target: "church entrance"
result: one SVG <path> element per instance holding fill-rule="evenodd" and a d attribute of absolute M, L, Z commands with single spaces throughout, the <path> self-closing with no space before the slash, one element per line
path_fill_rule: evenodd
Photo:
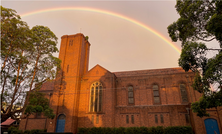
<path fill-rule="evenodd" d="M 220 134 L 218 126 L 217 120 L 210 118 L 206 119 L 204 121 L 207 134 Z"/>
<path fill-rule="evenodd" d="M 56 127 L 56 132 L 64 132 L 65 126 L 65 120 L 66 116 L 64 114 L 60 114 L 58 117 Z"/>

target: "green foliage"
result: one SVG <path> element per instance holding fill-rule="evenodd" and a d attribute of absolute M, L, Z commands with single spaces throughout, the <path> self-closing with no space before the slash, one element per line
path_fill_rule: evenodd
<path fill-rule="evenodd" d="M 143 127 L 130 127 L 126 128 L 122 127 L 116 128 L 103 128 L 99 127 L 85 128 L 78 128 L 78 130 L 77 134 L 179 134 L 177 133 L 184 134 L 193 134 L 192 129 L 190 126 L 183 126 L 165 127 L 160 126 L 156 127 L 149 127 L 151 128 Z"/>
<path fill-rule="evenodd" d="M 203 72 L 204 74 L 207 67 L 207 59 L 205 56 L 206 46 L 202 43 L 190 42 L 186 42 L 186 43 L 183 47 L 181 55 L 179 61 L 179 65 L 186 71 L 192 70 L 192 71 L 196 72 L 195 79 L 194 77 L 194 82 L 192 86 L 194 90 L 196 90 L 201 93 L 207 94 L 209 91 L 209 83 L 205 79 L 201 77 L 197 70 L 199 69 L 197 68 L 202 68 L 203 70 Z M 198 114 L 198 116 L 203 117 L 203 115 L 207 116 L 206 111 L 206 106 L 202 108 L 199 106 L 204 106 L 203 104 L 207 104 L 205 102 L 201 103 L 202 105 L 198 105 L 200 104 L 197 102 L 196 102 L 192 104 L 192 108 L 193 112 L 197 112 Z"/>
<path fill-rule="evenodd" d="M 140 133 L 143 134 L 148 134 L 152 132 L 149 132 L 147 127 L 140 127 Z"/>
<path fill-rule="evenodd" d="M 205 68 L 206 66 L 207 58 L 204 56 L 206 56 L 206 52 L 205 54 L 207 48 L 206 48 L 205 44 L 201 43 L 191 42 L 186 42 L 184 46 L 183 47 L 180 57 L 179 62 L 179 66 L 180 66 L 186 71 L 192 70 L 193 71 L 197 71 L 198 68 Z"/>
<path fill-rule="evenodd" d="M 43 129 L 37 129 L 29 130 L 21 131 L 23 130 L 18 130 L 18 128 L 16 127 L 11 126 L 8 130 L 8 133 L 11 134 L 37 134 L 41 132 L 47 132 L 47 130 L 45 129 L 41 130 Z"/>
<path fill-rule="evenodd" d="M 171 127 L 166 127 L 164 130 L 164 134 L 193 134 L 192 129 L 191 127 L 187 126 L 179 127 L 181 126 L 175 126 Z"/>
<path fill-rule="evenodd" d="M 164 130 L 162 126 L 156 126 L 158 127 L 153 127 L 149 128 L 151 133 L 156 134 L 164 134 Z"/>
<path fill-rule="evenodd" d="M 168 26 L 168 32 L 172 40 L 176 42 L 178 40 L 182 41 L 184 43 L 188 41 L 192 41 L 201 40 L 205 41 L 212 40 L 208 38 L 214 38 L 214 34 L 206 31 L 207 24 L 210 20 L 212 16 L 216 13 L 216 4 L 215 6 L 216 1 L 192 1 L 182 0 L 178 0 L 176 6 L 175 6 L 177 11 L 180 16 L 180 17 L 177 21 L 172 24 Z"/>
<path fill-rule="evenodd" d="M 115 132 L 115 134 L 124 134 L 125 133 L 125 129 L 127 128 L 121 127 L 117 128 L 114 128 Z"/>
<path fill-rule="evenodd" d="M 205 76 L 204 76 L 212 85 L 216 80 L 219 83 L 217 88 L 220 88 L 221 90 L 222 82 L 222 49 L 216 56 L 210 59 L 209 58 L 208 64 L 208 68 L 205 73 Z"/>
<path fill-rule="evenodd" d="M 43 26 L 34 26 L 31 30 L 26 23 L 27 22 L 22 21 L 19 15 L 17 15 L 15 10 L 11 9 L 5 8 L 1 6 L 1 70 L 1 121 L 4 121 L 10 117 L 13 119 L 17 119 L 25 106 L 23 106 L 27 91 L 40 88 L 42 83 L 48 80 L 54 79 L 56 75 L 58 69 L 60 69 L 60 65 L 61 61 L 57 58 L 53 56 L 53 53 L 59 52 L 56 46 L 57 42 L 57 38 L 53 32 L 47 27 Z M 29 107 L 27 108 L 31 110 L 37 112 L 42 111 L 43 107 L 39 106 Z M 50 114 L 51 110 L 47 110 L 46 114 Z"/>
<path fill-rule="evenodd" d="M 37 91 L 34 91 L 30 93 L 29 102 L 29 103 L 26 107 L 24 114 L 28 116 L 32 114 L 41 112 L 45 114 L 43 115 L 45 116 L 52 119 L 55 117 L 55 114 L 54 114 L 52 109 L 50 108 L 49 107 L 49 100 L 43 96 L 45 95 L 44 94 Z"/>
<path fill-rule="evenodd" d="M 201 117 L 205 116 L 209 116 L 206 109 L 211 108 L 215 108 L 222 105 L 222 42 L 222 24 L 221 26 L 222 18 L 222 1 L 208 1 L 210 0 L 202 1 L 195 1 L 181 0 L 177 0 L 177 3 L 175 7 L 180 17 L 176 22 L 174 22 L 168 26 L 168 31 L 169 35 L 174 42 L 178 41 L 182 41 L 182 50 L 179 61 L 179 65 L 186 71 L 193 70 L 191 71 L 196 72 L 196 74 L 193 85 L 192 84 L 193 89 L 203 94 L 203 95 L 199 101 L 193 103 L 191 107 L 193 111 L 197 113 L 197 115 Z M 208 42 L 214 40 L 214 39 L 218 40 L 220 49 L 212 49 L 207 47 L 204 43 L 200 43 L 200 41 Z M 211 58 L 207 57 L 207 51 L 216 51 L 215 56 Z"/>
<path fill-rule="evenodd" d="M 206 110 L 206 107 L 207 109 L 209 104 L 204 97 L 201 97 L 199 101 L 192 103 L 191 107 L 194 113 L 195 111 L 197 114 L 197 116 L 201 117 L 205 116 L 209 116 L 209 115 Z"/>
<path fill-rule="evenodd" d="M 221 26 L 222 18 L 222 3 L 221 1 L 217 1 L 219 2 L 216 2 L 216 7 L 215 14 L 211 17 L 209 22 L 207 24 L 207 28 L 206 28 L 208 32 L 216 36 L 215 37 L 219 42 L 220 40 L 220 44 L 222 48 L 222 31 L 221 33 L 222 29 L 222 24 Z"/>
<path fill-rule="evenodd" d="M 194 83 L 192 85 L 193 89 L 198 91 L 199 93 L 203 93 L 204 91 L 205 85 L 204 87 L 203 81 L 199 73 L 196 73 L 194 80 Z"/>
<path fill-rule="evenodd" d="M 22 130 L 18 130 L 18 128 L 16 127 L 11 126 L 11 128 L 10 126 L 8 130 L 9 134 L 22 134 Z"/>
<path fill-rule="evenodd" d="M 87 36 L 86 35 L 85 40 L 87 40 L 88 42 L 89 37 Z"/>

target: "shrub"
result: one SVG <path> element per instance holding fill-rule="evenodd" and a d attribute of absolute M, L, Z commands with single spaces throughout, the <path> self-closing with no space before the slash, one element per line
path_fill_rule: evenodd
<path fill-rule="evenodd" d="M 170 127 L 165 128 L 164 132 L 165 130 L 165 134 L 193 134 L 192 129 L 190 126 L 174 126 Z"/>
<path fill-rule="evenodd" d="M 108 128 L 103 127 L 102 129 L 102 127 L 82 128 L 78 128 L 78 134 L 193 134 L 192 129 L 190 126 L 183 126 L 165 127 L 165 128 L 161 126 L 156 126 L 158 127 L 149 127 L 151 128 L 145 127 L 130 127 L 126 128 L 122 127 L 116 128 L 112 128 L 106 127 Z"/>
<path fill-rule="evenodd" d="M 45 129 L 42 130 L 38 129 L 29 130 L 21 131 L 23 130 L 18 130 L 18 128 L 16 127 L 11 126 L 8 130 L 8 134 L 38 134 L 42 132 L 47 132 L 47 130 Z"/>
<path fill-rule="evenodd" d="M 22 134 L 23 133 L 20 129 L 19 131 L 17 127 L 10 126 L 12 127 L 9 127 L 8 132 L 10 134 Z"/>
<path fill-rule="evenodd" d="M 149 134 L 148 129 L 147 127 L 140 127 L 140 134 Z"/>

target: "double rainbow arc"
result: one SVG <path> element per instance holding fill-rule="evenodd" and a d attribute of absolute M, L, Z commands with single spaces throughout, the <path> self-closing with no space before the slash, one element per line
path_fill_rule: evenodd
<path fill-rule="evenodd" d="M 149 27 L 146 25 L 138 21 L 123 15 L 112 12 L 99 9 L 90 8 L 86 7 L 60 7 L 62 8 L 57 8 L 45 9 L 31 12 L 27 13 L 21 15 L 21 17 L 25 17 L 33 15 L 38 14 L 49 12 L 58 11 L 68 11 L 72 10 L 83 11 L 87 11 L 99 13 L 105 14 L 120 18 L 135 24 L 149 31 L 154 34 L 160 38 L 164 41 L 175 50 L 180 54 L 181 52 L 180 48 L 179 48 L 165 37 L 150 27 Z"/>

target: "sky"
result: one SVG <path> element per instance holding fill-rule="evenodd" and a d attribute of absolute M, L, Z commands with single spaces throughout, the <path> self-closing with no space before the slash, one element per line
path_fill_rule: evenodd
<path fill-rule="evenodd" d="M 91 45 L 90 50 L 89 65 L 89 69 L 98 64 L 112 72 L 138 70 L 166 68 L 178 67 L 179 52 L 172 47 L 173 44 L 180 49 L 181 42 L 172 42 L 168 34 L 167 29 L 168 26 L 179 18 L 175 8 L 176 1 L 98 1 L 77 1 L 71 0 L 67 1 L 49 0 L 48 1 L 38 0 L 32 1 L 4 0 L 0 3 L 4 7 L 14 9 L 21 17 L 23 21 L 27 22 L 30 28 L 37 25 L 41 25 L 49 27 L 55 34 L 58 38 L 58 48 L 60 48 L 61 35 L 72 35 L 78 33 L 83 33 L 84 35 L 89 37 L 89 41 Z M 57 9 L 59 8 L 63 10 L 48 11 L 40 13 L 25 15 L 26 14 L 42 10 L 48 10 L 53 9 Z M 123 17 L 137 22 L 137 24 L 125 19 Z M 168 43 L 162 39 L 164 38 L 168 41 Z M 81 10 L 86 8 L 91 10 Z M 101 12 L 95 12 L 95 10 L 99 10 Z M 54 55 L 58 58 L 58 53 Z M 147 28 L 153 29 L 152 30 L 146 29 Z M 145 28 L 140 25 L 146 26 Z M 158 35 L 153 32 L 154 30 Z M 70 10 L 64 10 L 68 8 Z M 112 14 L 107 14 L 108 12 Z"/>

